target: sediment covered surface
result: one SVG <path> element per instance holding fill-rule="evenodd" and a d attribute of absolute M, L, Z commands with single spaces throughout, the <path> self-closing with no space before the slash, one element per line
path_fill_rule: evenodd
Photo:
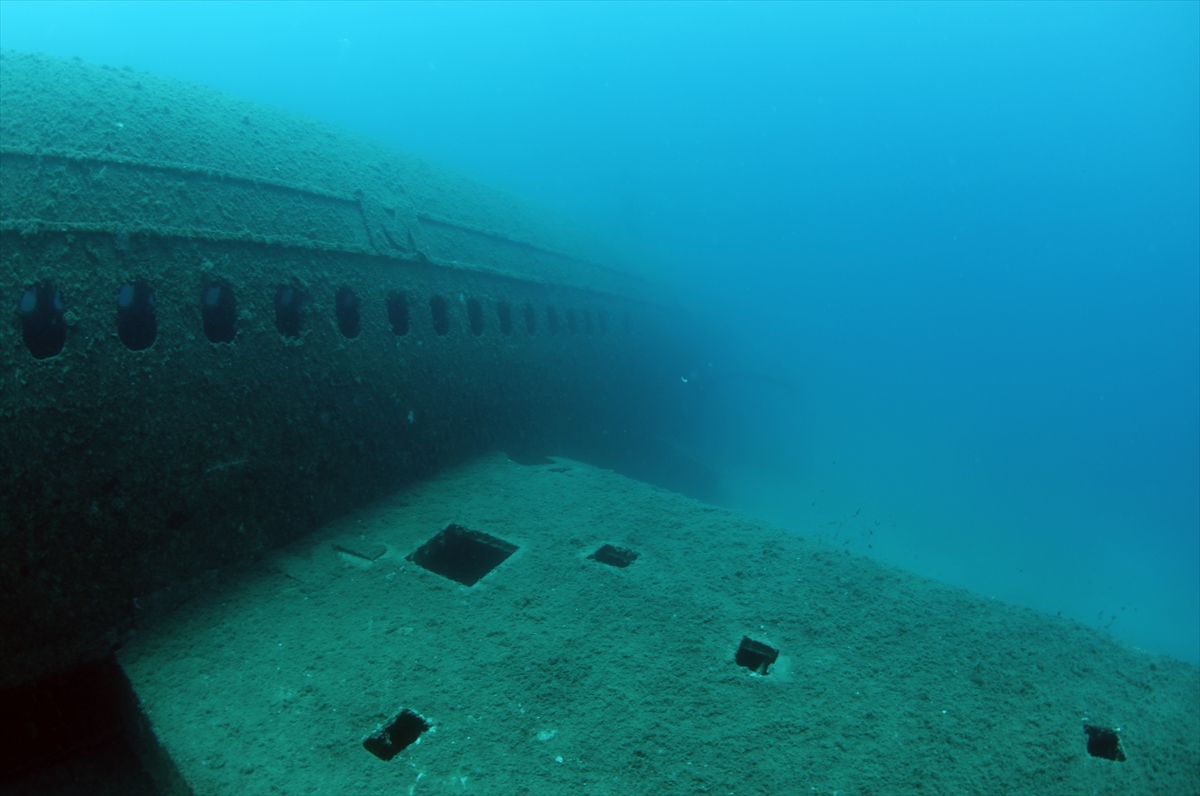
<path fill-rule="evenodd" d="M 196 793 L 634 794 L 689 793 L 783 794 L 824 793 L 1194 794 L 1200 791 L 1200 672 L 1193 666 L 1126 647 L 1094 630 L 997 602 L 856 557 L 759 522 L 572 461 L 522 465 L 492 455 L 410 487 L 264 559 L 261 565 L 139 632 L 119 653 L 156 737 L 185 784 Z M 450 539 L 484 544 L 456 560 L 463 568 L 517 548 L 469 588 L 406 559 L 452 522 L 464 528 Z M 1123 761 L 1090 755 L 1084 726 L 1115 731 Z M 606 544 L 638 553 L 625 568 L 587 557 Z"/>

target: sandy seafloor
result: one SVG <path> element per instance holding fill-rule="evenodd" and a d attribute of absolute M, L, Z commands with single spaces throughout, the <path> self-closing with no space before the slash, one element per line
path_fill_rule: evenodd
<path fill-rule="evenodd" d="M 118 654 L 161 743 L 194 793 L 210 794 L 1037 794 L 1200 794 L 1200 668 L 1130 648 L 1092 629 L 920 578 L 730 512 L 572 461 L 522 466 L 497 453 L 424 481 L 324 528 L 139 632 Z M 473 587 L 462 586 L 404 559 L 451 521 L 504 539 L 520 549 Z M 364 750 L 363 739 L 403 708 L 419 713 L 433 726 L 387 763 Z M 1125 762 L 1092 757 L 1087 753 L 1084 721 L 1119 729 Z M 736 664 L 734 656 L 744 635 L 778 649 L 780 658 L 764 677 Z M 585 558 L 604 543 L 631 547 L 641 556 L 624 570 Z M 368 558 L 340 551 L 334 544 L 358 548 Z M 372 543 L 388 551 L 370 562 Z"/>

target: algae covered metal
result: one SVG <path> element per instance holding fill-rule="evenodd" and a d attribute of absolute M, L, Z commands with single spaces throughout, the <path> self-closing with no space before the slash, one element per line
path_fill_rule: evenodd
<path fill-rule="evenodd" d="M 611 462 L 638 461 L 656 419 L 675 411 L 681 373 L 694 364 L 691 321 L 588 232 L 515 197 L 338 128 L 179 81 L 51 57 L 5 51 L 0 57 L 0 448 L 0 622 L 4 629 L 0 686 L 102 654 L 117 642 L 151 594 L 186 594 L 188 583 L 207 570 L 253 556 L 446 463 L 494 446 L 523 457 L 558 451 Z"/>

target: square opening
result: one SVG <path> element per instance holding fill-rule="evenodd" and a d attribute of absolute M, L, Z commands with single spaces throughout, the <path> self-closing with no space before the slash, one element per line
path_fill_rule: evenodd
<path fill-rule="evenodd" d="M 743 637 L 735 657 L 735 661 L 738 665 L 765 676 L 768 672 L 769 666 L 776 662 L 780 652 L 766 644 L 752 640 L 748 637 Z"/>
<path fill-rule="evenodd" d="M 605 544 L 586 558 L 598 561 L 598 562 L 621 568 L 625 568 L 638 558 L 639 554 L 631 549 Z"/>
<path fill-rule="evenodd" d="M 389 761 L 401 751 L 417 741 L 424 732 L 430 729 L 431 725 L 421 716 L 411 710 L 405 709 L 379 728 L 363 741 L 364 748 L 382 760 Z"/>
<path fill-rule="evenodd" d="M 427 570 L 471 587 L 516 551 L 517 546 L 482 532 L 471 530 L 456 524 L 450 524 L 406 558 Z"/>
<path fill-rule="evenodd" d="M 1118 730 L 1085 724 L 1084 730 L 1088 737 L 1087 748 L 1089 755 L 1123 763 L 1126 759 L 1126 755 L 1121 747 Z"/>

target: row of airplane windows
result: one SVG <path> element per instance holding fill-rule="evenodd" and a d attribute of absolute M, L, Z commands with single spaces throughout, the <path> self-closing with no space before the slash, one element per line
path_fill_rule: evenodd
<path fill-rule="evenodd" d="M 44 359 L 61 354 L 66 342 L 65 306 L 59 289 L 49 283 L 25 288 L 17 305 L 24 342 L 33 358 Z M 154 289 L 144 282 L 134 281 L 120 285 L 115 296 L 116 325 L 119 338 L 126 347 L 136 351 L 150 348 L 157 338 L 157 319 Z M 201 290 L 200 304 L 203 332 L 211 343 L 233 343 L 237 334 L 237 298 L 230 286 L 213 283 Z M 552 305 L 544 309 L 545 327 L 549 334 L 608 334 L 610 317 L 603 311 L 566 309 L 562 314 Z M 273 300 L 276 328 L 283 337 L 299 337 L 305 325 L 307 299 L 298 287 L 282 286 L 276 290 Z M 350 287 L 341 287 L 336 291 L 334 305 L 338 329 L 345 338 L 357 338 L 362 330 L 363 301 Z M 409 334 L 411 322 L 409 297 L 403 290 L 389 292 L 385 300 L 386 319 L 394 335 L 403 336 Z M 450 334 L 453 325 L 450 302 L 440 295 L 432 295 L 428 301 L 432 330 L 438 335 Z M 474 336 L 482 336 L 487 325 L 483 300 L 463 295 L 469 329 Z M 499 300 L 493 305 L 497 324 L 502 335 L 511 336 L 514 332 L 514 308 L 509 301 Z M 529 335 L 537 335 L 540 324 L 538 312 L 532 304 L 526 302 L 521 309 L 524 331 Z M 629 330 L 627 315 L 624 326 Z"/>

